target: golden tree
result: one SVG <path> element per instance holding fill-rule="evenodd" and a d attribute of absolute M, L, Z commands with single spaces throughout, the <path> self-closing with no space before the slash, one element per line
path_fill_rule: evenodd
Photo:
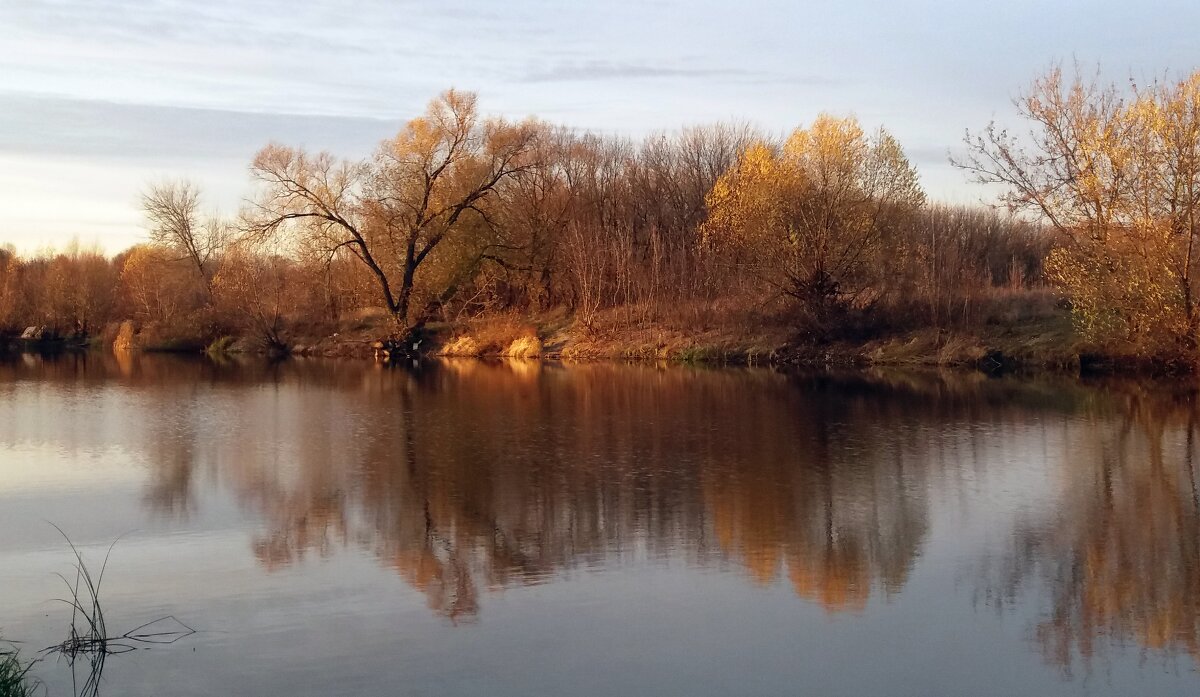
<path fill-rule="evenodd" d="M 185 261 L 173 256 L 169 250 L 157 245 L 138 245 L 130 250 L 126 256 L 120 272 L 119 283 L 123 294 L 138 319 L 144 322 L 165 322 L 195 309 L 200 303 Z"/>
<path fill-rule="evenodd" d="M 24 313 L 24 299 L 22 291 L 22 280 L 23 272 L 22 265 L 14 250 L 10 248 L 0 247 L 0 333 L 8 331 L 18 331 L 17 325 L 21 320 Z"/>
<path fill-rule="evenodd" d="M 896 140 L 883 129 L 868 137 L 856 119 L 820 115 L 809 128 L 797 129 L 779 149 L 761 142 L 746 149 L 737 162 L 713 187 L 707 199 L 709 217 L 702 229 L 706 242 L 737 269 L 747 269 L 777 290 L 799 301 L 806 309 L 817 314 L 858 300 L 875 288 L 878 258 L 890 235 L 925 203 L 918 177 Z"/>
<path fill-rule="evenodd" d="M 1033 125 L 1029 133 L 1019 137 L 993 125 L 968 140 L 969 155 L 953 163 L 971 172 L 977 181 L 1004 186 L 1003 201 L 1014 211 L 1027 211 L 1045 220 L 1060 234 L 1060 245 L 1047 260 L 1047 273 L 1068 291 L 1078 327 L 1090 340 L 1121 344 L 1141 354 L 1195 347 L 1197 320 L 1195 277 L 1196 208 L 1200 200 L 1200 72 L 1180 82 L 1155 84 L 1149 89 L 1122 90 L 1077 76 L 1067 83 L 1059 67 L 1037 79 L 1016 104 L 1021 115 Z"/>
<path fill-rule="evenodd" d="M 41 290 L 43 314 L 60 333 L 70 332 L 85 335 L 97 324 L 101 325 L 112 317 L 116 302 L 117 272 L 98 249 L 81 247 L 78 242 L 73 242 L 66 249 L 48 260 Z"/>

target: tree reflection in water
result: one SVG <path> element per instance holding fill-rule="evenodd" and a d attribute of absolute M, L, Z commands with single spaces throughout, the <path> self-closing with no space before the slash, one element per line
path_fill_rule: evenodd
<path fill-rule="evenodd" d="M 1069 430 L 1056 511 L 1022 517 L 1013 535 L 1013 548 L 990 592 L 1007 602 L 1034 585 L 1048 589 L 1050 607 L 1034 633 L 1047 658 L 1070 672 L 1077 660 L 1089 669 L 1094 659 L 1114 645 L 1133 643 L 1162 657 L 1185 654 L 1200 662 L 1200 498 L 1196 481 L 1197 395 L 1193 389 L 1153 390 L 1134 384 L 1113 384 L 1106 392 L 1105 408 L 1092 411 Z"/>
<path fill-rule="evenodd" d="M 1016 527 L 995 532 L 1010 543 L 993 559 L 980 587 L 1003 607 L 1023 595 L 1046 606 L 1033 634 L 1049 659 L 1065 667 L 1099 655 L 1114 641 L 1151 652 L 1200 656 L 1200 519 L 1195 468 L 1197 407 L 1195 391 L 1112 382 L 1092 386 L 1069 380 L 989 380 L 979 376 L 868 374 L 787 376 L 767 371 L 710 371 L 638 366 L 442 363 L 416 373 L 347 362 L 297 361 L 271 366 L 90 355 L 0 363 L 0 388 L 31 377 L 44 389 L 131 386 L 137 413 L 109 414 L 101 424 L 63 414 L 63 425 L 20 421 L 20 405 L 0 402 L 1 428 L 8 441 L 43 439 L 82 448 L 104 446 L 106 429 L 135 432 L 147 472 L 146 502 L 161 517 L 194 516 L 213 487 L 232 494 L 240 507 L 262 521 L 252 551 L 265 568 L 276 569 L 351 548 L 369 554 L 424 594 L 432 610 L 456 622 L 474 619 L 489 592 L 623 566 L 665 564 L 734 571 L 756 584 L 789 584 L 796 594 L 833 612 L 855 611 L 901 593 L 932 534 L 933 498 L 951 498 L 999 466 L 987 449 L 1006 449 L 1031 427 L 1056 433 L 1044 464 L 1059 487 L 1048 495 L 1051 505 L 1016 516 Z"/>
<path fill-rule="evenodd" d="M 320 369 L 300 363 L 284 367 L 275 384 L 322 391 L 329 399 L 293 399 L 264 408 L 265 397 L 227 401 L 221 442 L 195 447 L 202 434 L 161 422 L 175 437 L 153 431 L 155 469 L 147 496 L 163 515 L 186 515 L 195 477 L 177 463 L 200 458 L 214 468 L 213 476 L 235 491 L 238 502 L 266 520 L 253 552 L 264 566 L 277 569 L 313 554 L 325 556 L 349 544 L 368 550 L 425 595 L 432 609 L 458 622 L 478 613 L 481 591 L 545 582 L 580 569 L 641 562 L 740 567 L 757 584 L 788 580 L 801 596 L 821 603 L 831 611 L 862 608 L 874 591 L 898 592 L 920 549 L 927 528 L 924 478 L 928 460 L 918 447 L 898 441 L 879 417 L 904 420 L 910 412 L 901 399 L 879 407 L 877 386 L 859 381 L 857 392 L 826 378 L 800 380 L 764 371 L 730 372 L 600 366 L 564 368 L 522 363 L 445 362 L 425 371 Z M 237 382 L 236 373 L 224 372 L 218 380 Z M 255 393 L 269 392 L 258 376 Z"/>

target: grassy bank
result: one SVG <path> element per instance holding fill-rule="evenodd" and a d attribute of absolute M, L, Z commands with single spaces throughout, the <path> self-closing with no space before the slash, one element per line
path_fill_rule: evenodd
<path fill-rule="evenodd" d="M 893 331 L 867 338 L 824 341 L 798 338 L 795 331 L 784 324 L 634 327 L 599 331 L 571 324 L 560 317 L 499 317 L 439 328 L 441 341 L 432 353 L 447 356 L 500 357 L 537 357 L 575 361 L 606 360 L 644 360 L 687 363 L 766 365 L 804 365 L 955 366 L 994 370 L 1021 368 L 1079 370 L 1095 352 L 1079 340 L 1066 311 L 1049 316 L 1019 319 L 971 328 L 940 329 L 926 328 Z"/>
<path fill-rule="evenodd" d="M 797 330 L 794 317 L 756 313 L 742 308 L 713 306 L 673 307 L 668 310 L 623 306 L 595 312 L 586 323 L 565 309 L 533 314 L 497 313 L 457 321 L 428 323 L 419 352 L 434 356 L 539 358 L 572 362 L 609 360 L 671 362 L 684 364 L 806 366 L 928 366 L 972 368 L 990 372 L 1013 370 L 1051 370 L 1068 372 L 1129 373 L 1190 372 L 1194 364 L 1184 356 L 1149 357 L 1116 348 L 1090 345 L 1075 330 L 1068 306 L 1053 292 L 1022 292 L 994 295 L 977 302 L 973 321 L 940 327 L 899 315 L 875 316 L 848 329 L 849 321 L 828 332 Z M 369 359 L 377 356 L 376 343 L 393 332 L 396 325 L 381 310 L 362 310 L 334 325 L 296 327 L 286 334 L 290 355 Z M 185 327 L 170 335 L 157 326 L 142 334 L 126 323 L 94 341 L 95 346 L 151 351 L 169 346 L 211 355 L 272 353 L 270 347 L 254 336 L 189 337 Z"/>
<path fill-rule="evenodd" d="M 989 298 L 977 322 L 939 328 L 918 322 L 886 321 L 837 336 L 798 332 L 788 318 L 715 312 L 682 314 L 659 322 L 640 324 L 629 322 L 630 309 L 620 307 L 601 314 L 587 327 L 561 313 L 538 316 L 495 316 L 437 328 L 438 343 L 431 351 L 437 355 L 488 357 L 540 357 L 567 361 L 640 360 L 686 363 L 795 366 L 901 366 L 956 367 L 995 372 L 1014 370 L 1044 370 L 1075 373 L 1187 373 L 1195 370 L 1195 362 L 1184 354 L 1148 356 L 1117 346 L 1099 346 L 1085 341 L 1076 329 L 1068 306 L 1055 294 L 1022 292 Z"/>

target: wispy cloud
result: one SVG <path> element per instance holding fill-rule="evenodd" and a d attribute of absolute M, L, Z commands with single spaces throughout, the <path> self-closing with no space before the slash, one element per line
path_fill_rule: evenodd
<path fill-rule="evenodd" d="M 363 155 L 400 126 L 398 120 L 357 117 L 334 117 L 129 104 L 23 94 L 0 94 L 0 153 L 168 163 L 173 166 L 190 161 L 238 158 L 244 163 L 260 147 L 270 140 L 306 145 L 315 149 L 329 149 L 344 155 Z"/>
<path fill-rule="evenodd" d="M 551 82 L 565 82 L 669 78 L 688 78 L 699 79 L 719 77 L 757 77 L 755 72 L 734 68 L 675 67 L 656 65 L 592 61 L 579 63 L 561 63 L 547 68 L 535 69 L 523 75 L 521 81 L 530 83 Z"/>

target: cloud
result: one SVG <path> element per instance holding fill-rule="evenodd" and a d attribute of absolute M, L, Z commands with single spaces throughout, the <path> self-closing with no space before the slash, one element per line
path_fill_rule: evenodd
<path fill-rule="evenodd" d="M 173 164 L 190 161 L 236 158 L 245 159 L 271 139 L 352 156 L 363 155 L 400 126 L 399 121 L 360 117 L 317 116 L 131 104 L 32 95 L 0 93 L 0 153 L 114 160 L 158 161 Z"/>
<path fill-rule="evenodd" d="M 561 63 L 548 68 L 531 71 L 522 76 L 520 81 L 529 83 L 640 79 L 671 78 L 749 77 L 756 74 L 750 71 L 728 68 L 687 68 L 591 61 L 576 63 Z"/>
<path fill-rule="evenodd" d="M 350 9 L 334 2 L 286 2 L 282 0 L 209 0 L 203 3 L 179 0 L 36 0 L 29 2 L 0 2 L 0 26 L 5 27 L 5 39 L 0 42 L 0 92 L 34 92 L 86 99 L 253 111 L 274 111 L 369 116 L 407 114 L 448 84 L 461 84 L 463 75 L 482 81 L 499 72 L 497 41 L 524 42 L 532 31 L 517 11 L 501 15 L 488 8 L 404 0 L 363 0 Z"/>
<path fill-rule="evenodd" d="M 365 33 L 401 29 L 405 22 L 437 23 L 500 17 L 480 11 L 465 15 L 461 9 L 413 0 L 359 0 L 351 11 L 338 4 L 326 2 L 297 3 L 290 0 L 208 0 L 202 3 L 187 0 L 45 0 L 0 5 L 0 17 L 6 24 L 49 39 L 175 47 L 216 45 L 281 50 L 318 46 L 322 52 L 372 54 L 379 46 L 359 41 Z"/>
<path fill-rule="evenodd" d="M 944 145 L 934 144 L 923 144 L 914 146 L 904 146 L 905 153 L 911 162 L 918 166 L 937 166 L 949 164 L 950 148 Z"/>
<path fill-rule="evenodd" d="M 747 85 L 768 84 L 785 84 L 829 87 L 843 84 L 840 80 L 812 75 L 790 75 L 761 70 L 738 68 L 686 67 L 637 63 L 622 63 L 598 61 L 566 61 L 544 68 L 533 69 L 521 75 L 518 81 L 529 84 L 671 79 L 715 81 Z"/>
<path fill-rule="evenodd" d="M 26 252 L 77 237 L 86 242 L 96 241 L 112 253 L 142 238 L 138 198 L 147 183 L 166 178 L 187 178 L 200 183 L 206 203 L 229 214 L 237 210 L 250 188 L 247 167 L 255 151 L 272 140 L 351 157 L 367 156 L 381 140 L 400 128 L 399 120 L 267 113 L 131 104 L 0 92 L 0 190 L 9 194 L 9 216 L 0 223 L 0 244 L 10 241 Z"/>

